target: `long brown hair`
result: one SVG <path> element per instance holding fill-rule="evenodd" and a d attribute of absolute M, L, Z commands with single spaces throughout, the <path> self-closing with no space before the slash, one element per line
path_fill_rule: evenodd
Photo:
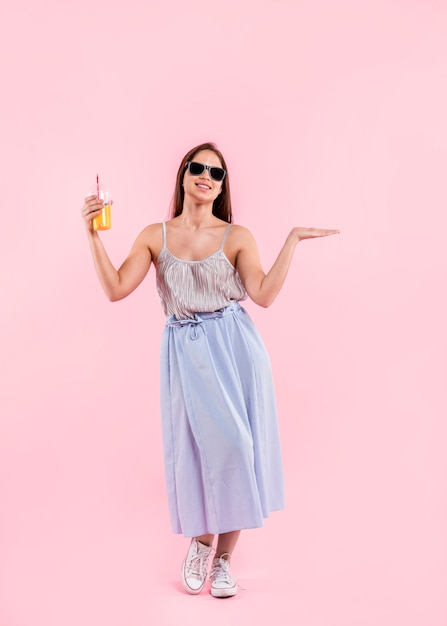
<path fill-rule="evenodd" d="M 230 193 L 229 179 L 227 167 L 223 156 L 214 143 L 208 142 L 199 145 L 189 151 L 182 160 L 177 173 L 175 189 L 171 204 L 171 217 L 176 217 L 181 214 L 183 210 L 184 190 L 182 185 L 187 162 L 192 160 L 196 154 L 204 150 L 208 150 L 214 152 L 220 160 L 222 166 L 227 173 L 222 183 L 222 188 L 221 192 L 214 201 L 212 212 L 215 216 L 224 221 L 232 223 L 232 213 Z"/>

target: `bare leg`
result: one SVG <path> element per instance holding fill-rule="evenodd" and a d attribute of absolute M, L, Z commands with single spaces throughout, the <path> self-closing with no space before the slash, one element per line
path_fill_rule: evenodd
<path fill-rule="evenodd" d="M 234 549 L 240 534 L 242 530 L 238 530 L 225 533 L 223 533 L 218 536 L 218 541 L 215 556 L 215 558 L 223 557 L 224 559 L 229 560 Z"/>
<path fill-rule="evenodd" d="M 199 536 L 195 538 L 196 540 L 205 545 L 210 546 L 212 545 L 214 539 L 214 535 L 212 534 L 208 534 L 200 536 Z"/>

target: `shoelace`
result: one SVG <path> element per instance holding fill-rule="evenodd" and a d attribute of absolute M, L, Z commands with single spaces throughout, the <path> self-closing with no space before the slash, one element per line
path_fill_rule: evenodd
<path fill-rule="evenodd" d="M 231 576 L 229 570 L 229 563 L 226 559 L 220 558 L 218 563 L 212 567 L 210 575 L 211 580 L 218 582 L 224 582 L 230 584 L 234 584 L 235 582 Z"/>
<path fill-rule="evenodd" d="M 203 550 L 199 551 L 197 555 L 193 556 L 188 564 L 188 568 L 190 569 L 192 573 L 198 575 L 201 580 L 205 578 L 207 570 L 207 566 L 212 550 Z"/>
<path fill-rule="evenodd" d="M 231 576 L 229 569 L 231 564 L 225 559 L 220 558 L 219 563 L 213 566 L 210 572 L 210 580 L 216 582 L 225 582 L 231 585 L 236 585 L 238 589 L 247 590 L 247 588 L 243 586 Z"/>

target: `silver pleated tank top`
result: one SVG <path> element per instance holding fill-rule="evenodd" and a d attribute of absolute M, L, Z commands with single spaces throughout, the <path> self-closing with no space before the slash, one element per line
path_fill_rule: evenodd
<path fill-rule="evenodd" d="M 195 313 L 206 312 L 212 312 L 221 309 L 235 301 L 245 300 L 247 295 L 236 269 L 230 262 L 224 253 L 223 249 L 231 224 L 226 228 L 219 250 L 204 259 L 196 261 L 183 260 L 176 257 L 169 251 L 166 245 L 166 225 L 163 221 L 163 247 L 158 257 L 156 268 L 156 283 L 163 310 L 168 317 L 173 315 L 178 319 L 194 318 Z"/>

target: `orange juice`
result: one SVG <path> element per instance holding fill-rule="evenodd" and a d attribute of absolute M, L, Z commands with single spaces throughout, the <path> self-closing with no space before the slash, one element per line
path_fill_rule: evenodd
<path fill-rule="evenodd" d="M 92 221 L 93 225 L 93 229 L 96 231 L 101 230 L 106 230 L 111 228 L 111 208 L 109 203 L 104 205 L 104 206 L 100 215 L 96 216 Z"/>

